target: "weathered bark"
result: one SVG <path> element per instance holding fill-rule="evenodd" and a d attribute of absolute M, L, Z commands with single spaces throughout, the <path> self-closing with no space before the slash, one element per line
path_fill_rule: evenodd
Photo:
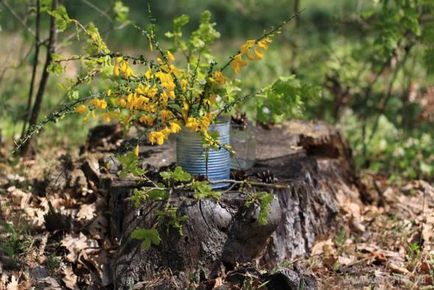
<path fill-rule="evenodd" d="M 162 243 L 145 252 L 141 246 L 141 242 L 129 238 L 130 233 L 137 227 L 151 227 L 155 217 L 152 203 L 144 204 L 138 210 L 126 198 L 130 196 L 133 188 L 141 186 L 132 181 L 117 179 L 109 175 L 100 184 L 109 191 L 112 219 L 112 236 L 119 239 L 121 246 L 112 264 L 112 269 L 116 288 L 127 288 L 141 281 L 150 280 L 163 269 L 169 269 L 177 278 L 177 287 L 184 288 L 182 281 L 186 281 L 189 273 L 198 273 L 202 276 L 210 278 L 218 276 L 221 271 L 231 270 L 239 263 L 256 263 L 261 267 L 270 269 L 289 259 L 308 254 L 316 238 L 335 229 L 339 217 L 340 203 L 346 199 L 358 199 L 357 180 L 354 173 L 350 152 L 338 132 L 322 124 L 314 123 L 290 122 L 279 128 L 268 130 L 257 128 L 257 163 L 252 171 L 270 170 L 280 183 L 286 184 L 287 188 L 274 190 L 275 195 L 266 226 L 258 223 L 258 208 L 245 208 L 245 196 L 238 192 L 226 192 L 218 202 L 209 200 L 198 202 L 186 193 L 174 197 L 179 214 L 186 214 L 188 218 L 183 227 L 183 236 L 174 230 L 162 231 Z M 169 144 L 159 152 L 153 147 L 148 147 L 153 153 L 143 161 L 157 167 L 169 164 L 174 160 L 173 150 Z"/>

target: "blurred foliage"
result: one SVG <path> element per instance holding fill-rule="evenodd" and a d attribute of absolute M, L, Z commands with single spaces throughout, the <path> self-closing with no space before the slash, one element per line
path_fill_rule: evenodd
<path fill-rule="evenodd" d="M 427 93 L 433 85 L 434 61 L 434 0 L 342 0 L 328 1 L 300 0 L 299 7 L 304 10 L 299 18 L 268 51 L 266 61 L 255 63 L 244 74 L 241 90 L 247 94 L 279 77 L 296 75 L 298 80 L 285 89 L 296 89 L 305 96 L 301 89 L 307 83 L 313 88 L 322 88 L 321 98 L 306 98 L 306 109 L 302 112 L 292 112 L 290 107 L 282 107 L 285 102 L 285 94 L 277 94 L 270 87 L 268 93 L 273 93 L 273 97 L 265 103 L 261 96 L 249 100 L 240 110 L 247 109 L 250 116 L 260 120 L 278 122 L 285 118 L 300 117 L 307 119 L 318 119 L 337 124 L 351 143 L 359 166 L 368 168 L 372 171 L 389 175 L 393 178 L 433 178 L 433 141 L 434 132 L 433 119 L 421 118 L 423 112 L 433 115 L 434 108 L 428 107 L 434 95 Z M 188 35 L 197 27 L 203 10 L 211 10 L 217 24 L 214 28 L 221 33 L 221 38 L 213 48 L 220 51 L 219 55 L 228 55 L 239 47 L 241 40 L 256 36 L 257 32 L 294 13 L 294 0 L 242 0 L 230 1 L 169 0 L 165 1 L 152 1 L 153 13 L 158 24 L 157 34 L 169 36 L 168 45 L 179 40 L 180 27 Z M 3 44 L 1 54 L 18 60 L 12 63 L 0 58 L 0 113 L 2 134 L 10 139 L 19 133 L 21 118 L 25 106 L 30 72 L 29 63 L 33 56 L 27 52 L 32 40 L 32 34 L 22 26 L 22 21 L 30 27 L 34 26 L 34 9 L 32 1 L 26 0 L 6 1 L 19 17 L 14 17 L 5 5 L 0 5 L 0 36 Z M 142 26 L 148 22 L 145 1 L 128 1 L 78 0 L 64 2 L 69 17 L 78 19 L 82 23 L 93 22 L 112 51 L 127 50 L 140 55 L 147 43 L 137 30 L 127 24 L 132 22 Z M 82 143 L 86 133 L 78 119 L 68 119 L 46 129 L 47 139 L 62 143 L 67 135 L 73 146 Z M 62 101 L 57 78 L 53 78 L 49 85 L 44 109 L 46 114 Z M 75 54 L 76 45 L 68 41 L 69 35 L 75 32 L 68 30 L 59 34 L 64 51 Z M 263 113 L 265 107 L 275 109 L 274 119 Z M 58 134 L 62 128 L 68 128 L 68 134 Z M 177 24 L 165 20 L 179 17 Z M 84 91 L 80 90 L 69 95 L 82 95 Z M 45 18 L 41 24 L 46 28 L 49 22 Z M 66 72 L 74 71 L 75 67 L 65 67 Z M 192 43 L 184 43 L 187 50 L 192 47 Z M 66 20 L 59 11 L 59 21 Z M 226 59 L 216 59 L 220 63 L 225 63 Z M 44 0 L 45 6 L 50 1 Z"/>

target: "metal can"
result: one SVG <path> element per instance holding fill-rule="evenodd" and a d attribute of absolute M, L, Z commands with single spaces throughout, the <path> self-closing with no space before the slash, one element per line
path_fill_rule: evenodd
<path fill-rule="evenodd" d="M 226 148 L 214 149 L 209 149 L 204 146 L 203 139 L 201 135 L 186 128 L 185 128 L 177 135 L 176 142 L 176 156 L 177 164 L 194 176 L 204 176 L 213 182 L 225 179 L 229 179 L 231 162 L 230 152 Z M 223 121 L 225 122 L 216 123 L 209 126 L 209 133 L 218 132 L 218 140 L 221 145 L 228 145 L 230 142 L 230 121 Z M 211 183 L 212 188 L 219 188 L 226 187 L 228 183 Z"/>

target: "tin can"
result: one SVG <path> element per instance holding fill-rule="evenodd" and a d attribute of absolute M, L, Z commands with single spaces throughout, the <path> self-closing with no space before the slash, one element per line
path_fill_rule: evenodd
<path fill-rule="evenodd" d="M 224 148 L 216 149 L 209 149 L 205 147 L 202 136 L 198 133 L 183 127 L 183 130 L 177 135 L 176 142 L 176 156 L 177 164 L 194 176 L 205 176 L 211 181 L 216 181 L 225 179 L 229 179 L 231 162 L 230 152 Z M 228 145 L 230 142 L 230 122 L 228 121 L 217 123 L 209 126 L 209 133 L 216 132 L 218 133 L 218 140 L 221 145 Z M 228 183 L 216 183 L 211 184 L 212 188 L 222 188 L 228 186 Z"/>

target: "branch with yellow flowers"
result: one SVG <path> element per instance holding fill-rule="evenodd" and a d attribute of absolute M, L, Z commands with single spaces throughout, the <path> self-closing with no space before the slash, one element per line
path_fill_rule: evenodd
<path fill-rule="evenodd" d="M 271 37 L 280 32 L 283 27 L 296 17 L 298 17 L 304 10 L 300 10 L 290 17 L 282 22 L 277 26 L 271 29 L 256 39 L 248 40 L 242 45 L 238 51 L 229 58 L 228 62 L 223 65 L 219 70 L 222 72 L 230 65 L 235 73 L 239 73 L 241 69 L 248 63 L 242 59 L 245 54 L 249 60 L 259 60 L 263 58 L 263 52 L 268 49 L 271 42 Z"/>

